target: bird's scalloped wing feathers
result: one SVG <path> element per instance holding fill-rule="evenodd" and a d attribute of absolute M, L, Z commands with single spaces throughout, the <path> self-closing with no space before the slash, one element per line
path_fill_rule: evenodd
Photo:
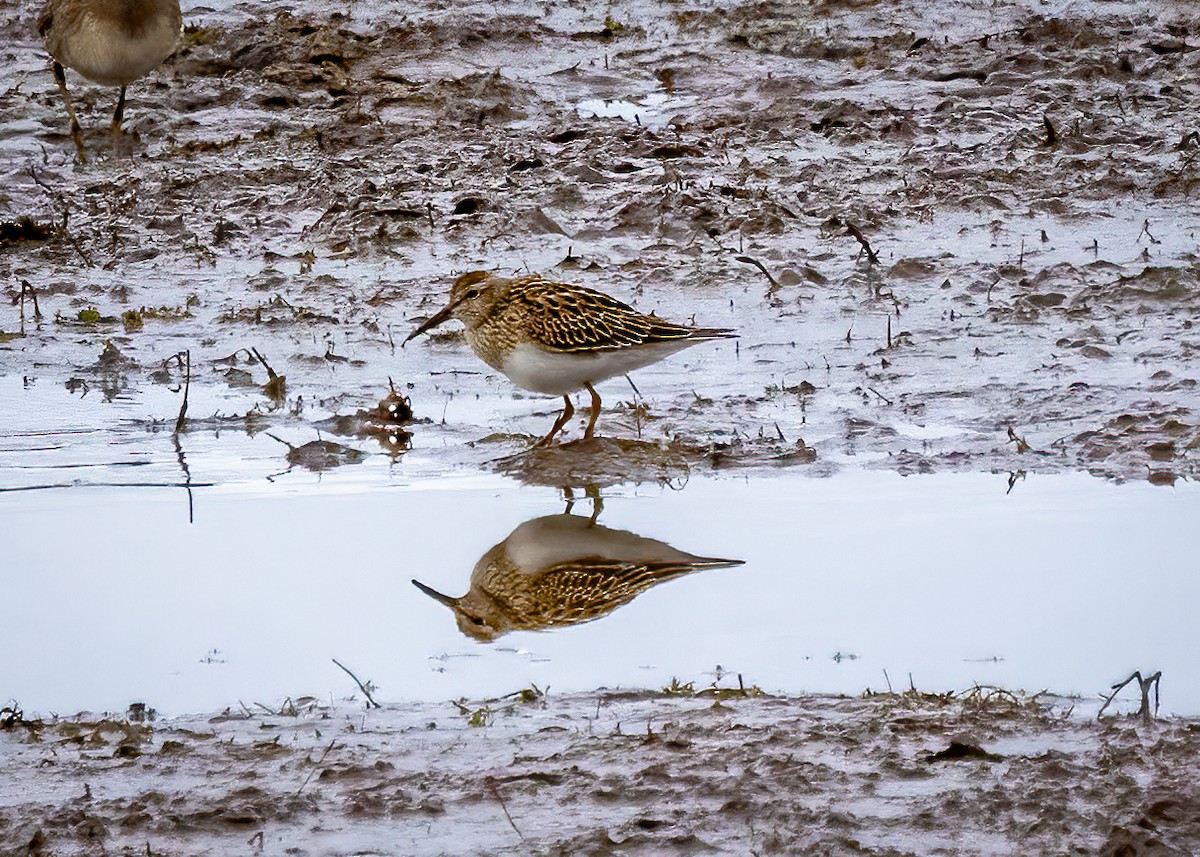
<path fill-rule="evenodd" d="M 691 329 L 640 313 L 622 302 L 602 293 L 586 288 L 535 280 L 520 289 L 519 296 L 538 341 L 547 347 L 562 351 L 587 351 L 601 349 L 615 349 L 638 345 L 687 339 L 693 335 Z"/>
<path fill-rule="evenodd" d="M 558 564 L 545 569 L 539 576 L 541 585 L 547 588 L 555 606 L 554 612 L 560 619 L 579 621 L 597 617 L 630 601 L 639 594 L 655 585 L 703 568 L 703 564 L 691 564 L 684 562 L 628 562 L 600 557 L 586 557 Z"/>

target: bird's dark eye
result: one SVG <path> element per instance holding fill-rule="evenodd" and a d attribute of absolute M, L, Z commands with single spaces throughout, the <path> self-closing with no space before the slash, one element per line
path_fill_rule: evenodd
<path fill-rule="evenodd" d="M 480 626 L 485 625 L 484 620 L 480 617 L 474 616 L 469 617 L 473 623 Z"/>
<path fill-rule="evenodd" d="M 467 291 L 466 296 L 467 299 L 473 299 L 477 297 L 481 294 L 481 290 L 476 288 Z"/>

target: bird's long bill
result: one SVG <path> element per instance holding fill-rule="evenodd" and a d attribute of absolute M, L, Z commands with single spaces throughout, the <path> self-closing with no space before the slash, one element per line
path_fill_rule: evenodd
<path fill-rule="evenodd" d="M 458 604 L 459 599 L 449 596 L 443 594 L 420 582 L 416 579 L 412 579 L 412 584 L 425 594 L 452 609 L 456 609 Z"/>
<path fill-rule="evenodd" d="M 402 343 L 402 347 L 409 341 L 421 334 L 443 323 L 451 318 L 453 310 L 457 307 L 452 302 L 432 316 L 412 332 L 408 336 Z"/>

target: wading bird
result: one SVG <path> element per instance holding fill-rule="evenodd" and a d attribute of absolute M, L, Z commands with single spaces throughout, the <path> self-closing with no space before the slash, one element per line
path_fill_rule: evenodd
<path fill-rule="evenodd" d="M 449 303 L 410 334 L 404 343 L 452 318 L 464 322 L 466 339 L 478 357 L 523 389 L 564 398 L 564 410 L 537 446 L 548 445 L 575 412 L 568 394 L 586 388 L 593 401 L 584 439 L 592 438 L 602 402 L 593 384 L 647 365 L 700 342 L 737 337 L 731 329 L 687 327 L 644 314 L 603 293 L 575 285 L 549 281 L 537 275 L 511 279 L 476 270 L 459 276 L 452 285 Z"/>
<path fill-rule="evenodd" d="M 182 22 L 179 0 L 49 0 L 37 24 L 51 58 L 54 77 L 66 103 L 72 134 L 80 159 L 86 161 L 81 128 L 76 116 L 67 87 L 64 67 L 72 69 L 96 83 L 121 87 L 112 121 L 114 136 L 120 135 L 128 85 L 157 67 L 173 53 L 180 37 Z"/>

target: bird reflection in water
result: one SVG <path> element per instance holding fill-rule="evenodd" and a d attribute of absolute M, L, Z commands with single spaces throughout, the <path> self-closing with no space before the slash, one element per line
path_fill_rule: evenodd
<path fill-rule="evenodd" d="M 743 561 L 699 556 L 678 550 L 662 542 L 597 524 L 594 518 L 571 514 L 567 513 L 540 517 L 522 523 L 508 537 L 488 551 L 473 568 L 469 592 L 458 598 L 445 595 L 414 579 L 415 587 L 453 610 L 459 629 L 467 636 L 488 643 L 509 632 L 519 630 L 545 630 L 599 619 L 656 585 L 697 571 L 741 565 Z"/>

